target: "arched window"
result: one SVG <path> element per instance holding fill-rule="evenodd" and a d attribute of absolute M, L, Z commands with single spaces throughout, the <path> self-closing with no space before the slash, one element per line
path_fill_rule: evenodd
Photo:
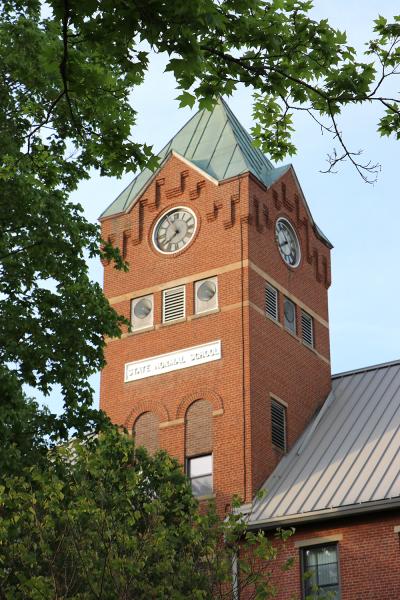
<path fill-rule="evenodd" d="M 212 406 L 210 402 L 202 399 L 198 400 L 191 404 L 186 413 L 185 430 L 185 440 L 186 470 L 191 482 L 193 493 L 197 496 L 206 496 L 211 494 L 213 490 L 213 462 L 212 458 L 213 444 L 212 419 Z"/>
<path fill-rule="evenodd" d="M 150 412 L 145 412 L 138 417 L 134 425 L 133 431 L 135 438 L 136 446 L 144 446 L 150 454 L 154 454 L 159 449 L 159 420 L 158 416 Z"/>

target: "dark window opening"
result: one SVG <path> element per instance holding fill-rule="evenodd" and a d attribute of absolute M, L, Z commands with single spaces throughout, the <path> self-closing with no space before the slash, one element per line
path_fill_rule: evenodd
<path fill-rule="evenodd" d="M 336 600 L 340 600 L 339 574 L 337 544 L 329 544 L 302 549 L 302 573 L 303 595 L 304 600 L 325 599 Z"/>

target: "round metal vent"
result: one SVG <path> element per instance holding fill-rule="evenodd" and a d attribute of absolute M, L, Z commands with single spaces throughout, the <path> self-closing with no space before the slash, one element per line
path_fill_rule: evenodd
<path fill-rule="evenodd" d="M 200 301 L 204 301 L 208 302 L 209 301 L 215 296 L 216 292 L 216 286 L 214 282 L 212 281 L 204 281 L 199 287 L 197 291 L 197 296 Z"/>
<path fill-rule="evenodd" d="M 144 298 L 137 302 L 134 308 L 134 315 L 139 319 L 145 319 L 149 315 L 152 310 L 152 303 L 150 299 L 146 298 Z"/>
<path fill-rule="evenodd" d="M 287 300 L 285 300 L 284 309 L 284 313 L 286 318 L 289 323 L 294 323 L 295 319 L 295 309 L 293 303 Z"/>

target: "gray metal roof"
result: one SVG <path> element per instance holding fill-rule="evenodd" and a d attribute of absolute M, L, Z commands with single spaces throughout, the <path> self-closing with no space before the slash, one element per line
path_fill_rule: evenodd
<path fill-rule="evenodd" d="M 263 487 L 267 492 L 265 497 L 255 502 L 251 517 L 251 524 L 295 521 L 302 518 L 325 517 L 329 513 L 339 514 L 362 508 L 366 509 L 395 503 L 400 505 L 400 361 L 335 375 L 332 381 L 332 390 L 321 409 L 288 454 L 283 458 Z"/>

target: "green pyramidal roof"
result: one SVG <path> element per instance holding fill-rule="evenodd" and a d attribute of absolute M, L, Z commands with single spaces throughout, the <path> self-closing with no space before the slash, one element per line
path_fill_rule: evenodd
<path fill-rule="evenodd" d="M 253 145 L 251 137 L 239 122 L 224 100 L 220 98 L 211 112 L 203 109 L 196 113 L 169 142 L 158 155 L 161 163 L 172 150 L 179 154 L 216 180 L 221 181 L 249 171 L 267 186 L 280 177 L 291 165 L 275 168 L 262 152 Z M 155 173 L 145 168 L 127 187 L 102 214 L 100 218 L 104 218 L 115 214 L 129 210 Z"/>

